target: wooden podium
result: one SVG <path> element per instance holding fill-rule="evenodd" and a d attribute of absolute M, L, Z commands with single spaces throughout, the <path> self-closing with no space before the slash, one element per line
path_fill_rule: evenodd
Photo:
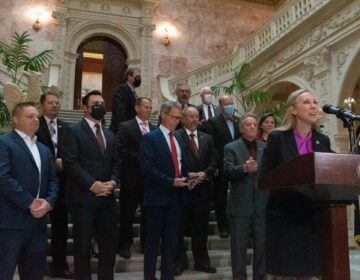
<path fill-rule="evenodd" d="M 299 192 L 316 201 L 320 208 L 321 218 L 320 232 L 321 258 L 321 262 L 322 280 L 350 280 L 349 254 L 346 205 L 351 204 L 360 192 L 360 156 L 356 155 L 325 153 L 312 153 L 299 156 L 276 168 L 264 176 L 259 179 L 259 187 L 264 190 L 271 191 L 294 191 Z"/>

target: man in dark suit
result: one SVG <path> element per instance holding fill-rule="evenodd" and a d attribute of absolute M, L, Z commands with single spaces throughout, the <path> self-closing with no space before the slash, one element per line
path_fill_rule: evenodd
<path fill-rule="evenodd" d="M 208 120 L 207 131 L 213 137 L 218 154 L 218 176 L 215 177 L 214 182 L 214 205 L 220 237 L 225 238 L 229 237 L 229 225 L 225 210 L 226 210 L 228 184 L 228 180 L 224 177 L 223 170 L 223 160 L 224 152 L 223 154 L 224 145 L 239 138 L 239 120 L 234 114 L 234 103 L 232 97 L 226 95 L 219 98 L 219 103 L 221 114 L 214 118 Z"/>
<path fill-rule="evenodd" d="M 170 280 L 174 279 L 174 266 L 178 229 L 182 209 L 185 198 L 185 193 L 183 188 L 188 185 L 186 182 L 187 173 L 185 164 L 183 160 L 184 156 L 178 142 L 173 134 L 182 116 L 181 107 L 176 103 L 171 101 L 167 101 L 160 107 L 161 122 L 160 127 L 144 135 L 140 145 L 140 150 L 139 155 L 142 174 L 145 182 L 143 207 L 145 208 L 145 218 L 146 234 L 144 258 L 144 280 L 154 280 L 155 276 L 157 256 L 161 238 L 161 280 Z"/>
<path fill-rule="evenodd" d="M 57 198 L 58 182 L 53 157 L 49 149 L 41 143 L 37 142 L 35 134 L 39 127 L 38 112 L 34 103 L 26 102 L 15 105 L 12 113 L 12 117 L 15 129 L 9 134 L 0 137 L 0 239 L 0 279 L 7 280 L 13 279 L 15 269 L 17 264 L 20 279 L 43 280 L 46 261 L 47 237 L 46 228 L 47 230 L 46 215 L 53 207 Z"/>
<path fill-rule="evenodd" d="M 134 119 L 120 123 L 117 135 L 118 143 L 118 154 L 124 164 L 122 164 L 120 198 L 120 214 L 119 237 L 119 255 L 126 259 L 131 257 L 131 247 L 133 244 L 133 231 L 132 231 L 136 210 L 139 204 L 142 205 L 143 197 L 143 187 L 144 183 L 140 174 L 139 151 L 140 142 L 144 134 L 155 129 L 155 126 L 149 122 L 152 111 L 152 102 L 150 98 L 141 97 L 136 100 L 135 107 L 137 114 Z M 142 213 L 140 227 L 140 240 L 141 252 L 144 248 L 144 236 L 145 231 L 143 219 L 143 210 Z"/>
<path fill-rule="evenodd" d="M 139 67 L 133 67 L 129 66 L 125 73 L 125 79 L 126 83 L 120 84 L 116 90 L 113 96 L 112 111 L 112 115 L 111 122 L 109 128 L 116 136 L 118 128 L 120 122 L 126 121 L 132 119 L 136 116 L 135 106 L 135 102 L 137 98 L 137 95 L 135 91 L 135 88 L 139 87 L 141 83 L 141 72 Z"/>
<path fill-rule="evenodd" d="M 199 124 L 199 114 L 197 108 L 190 106 L 185 109 L 182 121 L 184 125 L 182 129 L 176 131 L 175 135 L 181 147 L 189 174 L 192 180 L 198 184 L 191 190 L 187 190 L 188 194 L 188 199 L 187 206 L 183 214 L 183 219 L 179 231 L 178 247 L 175 269 L 175 274 L 180 275 L 184 269 L 188 268 L 188 263 L 184 241 L 184 235 L 185 227 L 188 226 L 191 238 L 191 245 L 194 261 L 194 270 L 210 273 L 216 273 L 216 268 L 210 266 L 210 261 L 207 246 L 210 205 L 211 191 L 211 182 L 215 171 L 217 167 L 217 155 L 215 146 L 212 137 L 196 129 Z"/>
<path fill-rule="evenodd" d="M 40 126 L 36 133 L 38 141 L 42 143 L 48 147 L 54 156 L 57 173 L 59 180 L 59 189 L 58 198 L 54 207 L 50 213 L 51 227 L 51 252 L 52 256 L 51 273 L 52 277 L 58 277 L 68 279 L 73 278 L 73 275 L 69 272 L 68 265 L 66 261 L 66 253 L 68 233 L 68 210 L 64 201 L 64 197 L 66 182 L 66 175 L 63 170 L 61 152 L 61 145 L 62 129 L 65 127 L 66 123 L 57 118 L 60 107 L 59 96 L 56 92 L 49 91 L 41 95 L 40 100 L 43 115 L 39 118 Z"/>
<path fill-rule="evenodd" d="M 240 124 L 240 130 L 242 137 L 224 146 L 224 171 L 225 175 L 230 181 L 230 188 L 229 199 L 227 205 L 227 213 L 229 217 L 230 225 L 232 274 L 234 279 L 246 279 L 247 251 L 250 232 L 252 232 L 253 246 L 253 280 L 264 280 L 266 276 L 265 269 L 265 211 L 268 198 L 268 193 L 257 188 L 258 177 L 258 171 L 263 153 L 266 144 L 261 141 L 256 141 L 258 133 L 258 124 L 256 115 L 250 113 L 246 113 L 241 117 Z"/>
<path fill-rule="evenodd" d="M 95 237 L 99 245 L 99 255 L 98 280 L 110 280 L 114 277 L 113 270 L 117 248 L 117 213 L 114 193 L 119 171 L 116 139 L 112 132 L 100 126 L 105 113 L 104 100 L 99 91 L 90 91 L 82 100 L 84 111 L 84 119 L 73 125 L 67 126 L 64 130 L 62 147 L 64 168 L 67 173 L 68 179 L 65 196 L 73 221 L 74 245 L 74 269 L 75 279 L 82 280 L 91 280 L 90 252 L 91 237 Z"/>
<path fill-rule="evenodd" d="M 202 103 L 202 104 L 198 106 L 199 113 L 199 117 L 202 124 L 207 121 L 211 118 L 217 117 L 221 113 L 219 108 L 213 104 L 214 97 L 211 88 L 208 86 L 201 88 L 200 95 Z"/>

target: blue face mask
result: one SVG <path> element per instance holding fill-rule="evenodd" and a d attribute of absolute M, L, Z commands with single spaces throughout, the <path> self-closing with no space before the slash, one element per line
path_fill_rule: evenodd
<path fill-rule="evenodd" d="M 229 117 L 233 116 L 234 112 L 234 105 L 232 104 L 228 105 L 226 105 L 223 107 L 224 111 L 223 111 L 225 116 L 228 117 Z"/>

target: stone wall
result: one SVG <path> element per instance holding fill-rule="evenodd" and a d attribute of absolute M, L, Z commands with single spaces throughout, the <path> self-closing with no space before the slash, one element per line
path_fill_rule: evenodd
<path fill-rule="evenodd" d="M 208 64 L 229 54 L 234 50 L 237 44 L 244 40 L 270 17 L 275 12 L 273 7 L 241 1 L 237 4 L 224 2 L 217 0 L 160 0 L 153 10 L 152 23 L 155 29 L 162 22 L 168 22 L 175 26 L 179 35 L 175 38 L 170 38 L 171 42 L 169 47 L 163 46 L 160 39 L 156 34 L 155 30 L 152 34 L 152 49 L 145 48 L 149 54 L 151 63 L 141 59 L 145 57 L 140 54 L 140 64 L 144 73 L 149 76 L 150 80 L 146 89 L 142 87 L 142 94 L 153 97 L 155 108 L 160 101 L 158 76 L 166 74 L 170 77 L 182 74 Z M 66 94 L 73 95 L 72 88 L 69 84 L 73 83 L 74 77 L 73 68 L 65 67 L 63 62 L 69 54 L 67 49 L 59 50 L 63 46 L 58 42 L 67 42 L 70 27 L 65 27 L 60 35 L 56 35 L 55 29 L 60 26 L 71 26 L 75 21 L 71 17 L 72 22 L 65 19 L 63 22 L 56 21 L 51 15 L 56 6 L 66 7 L 71 0 L 1 0 L 0 5 L 0 39 L 6 41 L 15 31 L 20 33 L 26 30 L 30 32 L 34 41 L 31 45 L 32 51 L 35 53 L 48 48 L 57 48 L 55 64 L 60 65 L 59 87 L 68 87 Z M 101 2 L 106 2 L 110 16 L 114 20 L 114 14 L 110 14 L 116 7 L 129 5 L 133 7 L 137 3 L 133 1 L 109 1 L 87 0 L 81 2 L 79 7 L 91 13 L 91 9 Z M 31 28 L 34 21 L 33 9 L 40 6 L 44 10 L 40 18 L 42 28 L 38 33 Z M 72 109 L 72 97 L 64 98 L 64 108 Z M 1 82 L 7 82 L 4 73 L 4 68 L 0 66 L 0 76 Z M 144 41 L 138 40 L 138 49 L 144 51 Z M 94 15 L 90 21 L 95 21 L 97 17 L 94 7 Z M 119 19 L 124 20 L 124 16 L 119 14 Z M 47 83 L 47 72 L 43 78 Z M 107 12 L 103 10 L 99 18 Z M 64 80 L 64 75 L 71 77 Z M 71 73 L 62 73 L 61 71 L 69 72 L 69 69 Z M 61 36 L 61 41 L 56 37 Z M 138 26 L 139 31 L 142 26 Z"/>

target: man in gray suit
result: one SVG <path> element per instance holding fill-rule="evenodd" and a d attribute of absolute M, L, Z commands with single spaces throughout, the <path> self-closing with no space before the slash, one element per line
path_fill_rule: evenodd
<path fill-rule="evenodd" d="M 230 192 L 227 207 L 227 213 L 230 223 L 231 249 L 232 269 L 233 279 L 241 280 L 246 279 L 246 266 L 248 238 L 252 230 L 254 248 L 253 269 L 253 280 L 265 279 L 265 210 L 269 194 L 257 188 L 257 173 L 261 160 L 262 155 L 266 144 L 260 141 L 256 141 L 258 124 L 256 115 L 249 113 L 245 113 L 240 120 L 240 130 L 242 137 L 224 146 L 224 174 L 230 182 Z"/>

